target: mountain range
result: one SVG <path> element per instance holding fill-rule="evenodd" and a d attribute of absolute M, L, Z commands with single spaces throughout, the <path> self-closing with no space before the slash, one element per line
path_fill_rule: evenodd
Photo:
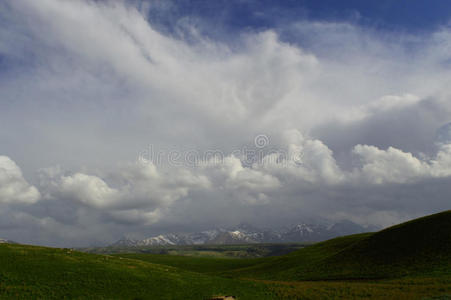
<path fill-rule="evenodd" d="M 332 225 L 312 224 L 301 223 L 291 227 L 280 230 L 260 229 L 248 224 L 244 223 L 232 228 L 217 228 L 199 232 L 187 233 L 170 233 L 153 236 L 142 239 L 123 238 L 110 245 L 112 247 L 129 247 L 152 246 L 187 245 L 202 245 L 209 244 L 213 245 L 236 244 L 269 243 L 298 242 L 316 242 L 326 240 L 334 237 L 377 230 L 374 228 L 364 227 L 350 221 L 341 221 Z"/>
<path fill-rule="evenodd" d="M 9 240 L 0 238 L 0 244 L 7 244 L 5 243 L 12 244 L 16 244 L 16 242 Z"/>

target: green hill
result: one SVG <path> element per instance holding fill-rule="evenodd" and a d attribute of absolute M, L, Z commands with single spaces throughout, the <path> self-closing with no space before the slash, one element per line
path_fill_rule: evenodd
<path fill-rule="evenodd" d="M 291 280 L 370 279 L 422 275 L 441 275 L 446 274 L 451 275 L 451 210 L 406 222 L 375 233 L 360 234 L 337 238 L 310 246 L 287 255 L 269 260 L 250 267 L 229 271 L 227 275 L 268 279 Z"/>

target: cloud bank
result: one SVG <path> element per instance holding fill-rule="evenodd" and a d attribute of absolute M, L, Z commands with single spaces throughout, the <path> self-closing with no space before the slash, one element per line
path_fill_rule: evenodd
<path fill-rule="evenodd" d="M 190 19 L 175 23 L 173 33 L 159 31 L 148 11 L 163 8 L 138 1 L 103 1 L 11 0 L 0 4 L 0 107 L 0 236 L 24 242 L 57 245 L 83 245 L 110 242 L 125 234 L 145 235 L 173 230 L 187 230 L 234 224 L 245 221 L 262 226 L 281 226 L 307 219 L 348 219 L 367 225 L 385 226 L 421 215 L 449 208 L 451 165 L 451 103 L 449 99 L 451 30 L 447 27 L 417 36 L 400 33 L 380 32 L 348 23 L 295 21 L 269 30 L 240 32 L 232 39 L 204 35 L 202 26 Z M 139 157 L 151 147 L 176 159 L 177 163 Z M 262 146 L 253 140 L 259 135 L 268 138 Z"/>

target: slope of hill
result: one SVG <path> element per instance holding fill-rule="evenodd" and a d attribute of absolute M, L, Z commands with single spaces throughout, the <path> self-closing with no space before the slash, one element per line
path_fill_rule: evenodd
<path fill-rule="evenodd" d="M 451 273 L 451 210 L 406 222 L 381 231 L 374 234 L 327 259 L 320 266 L 323 270 L 327 268 L 330 276 L 343 277 L 361 276 L 376 277 L 387 277 L 402 276 L 421 273 Z"/>
<path fill-rule="evenodd" d="M 294 252 L 288 255 L 268 260 L 257 265 L 233 271 L 229 275 L 270 279 L 293 280 L 353 279 L 374 278 L 391 278 L 409 275 L 426 274 L 434 275 L 451 274 L 451 210 L 417 219 L 374 233 L 361 234 L 343 237 L 316 244 Z"/>

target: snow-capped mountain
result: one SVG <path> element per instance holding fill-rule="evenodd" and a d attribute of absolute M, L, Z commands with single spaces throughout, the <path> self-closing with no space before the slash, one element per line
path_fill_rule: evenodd
<path fill-rule="evenodd" d="M 324 240 L 330 237 L 337 236 L 334 232 L 329 231 L 327 227 L 323 225 L 311 224 L 306 224 L 302 223 L 294 226 L 282 234 L 283 240 L 289 242 L 317 241 Z"/>
<path fill-rule="evenodd" d="M 13 244 L 17 244 L 16 242 L 9 240 L 0 238 L 0 244 L 4 244 L 6 243 Z"/>
<path fill-rule="evenodd" d="M 220 228 L 204 231 L 192 233 L 173 233 L 154 236 L 139 240 L 124 238 L 111 245 L 119 247 L 154 246 L 186 245 L 221 244 L 238 244 L 261 243 L 294 242 L 316 242 L 332 238 L 338 236 L 364 232 L 369 230 L 368 229 L 352 222 L 348 221 L 343 221 L 328 226 L 317 224 L 311 224 L 301 223 L 281 231 L 259 229 L 244 223 L 232 228 L 226 229 Z"/>
<path fill-rule="evenodd" d="M 219 235 L 226 231 L 223 229 L 215 229 L 211 230 L 193 233 L 173 233 L 155 236 L 146 238 L 141 240 L 137 240 L 128 238 L 124 238 L 111 245 L 119 247 L 124 246 L 157 246 L 180 245 L 198 245 L 205 244 L 214 239 Z"/>
<path fill-rule="evenodd" d="M 174 245 L 179 244 L 181 243 L 181 239 L 175 234 L 170 234 L 168 235 L 159 235 L 154 237 L 150 237 L 139 241 L 139 244 L 144 246 L 165 245 Z"/>

